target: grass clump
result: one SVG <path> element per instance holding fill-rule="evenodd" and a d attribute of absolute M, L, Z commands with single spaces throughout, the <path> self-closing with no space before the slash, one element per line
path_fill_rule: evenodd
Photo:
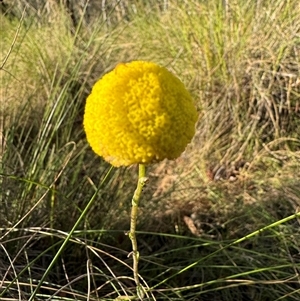
<path fill-rule="evenodd" d="M 69 240 L 35 296 L 36 300 L 113 300 L 122 295 L 133 296 L 135 287 L 132 277 L 129 238 L 123 234 L 129 229 L 129 210 L 136 180 L 136 167 L 109 171 L 107 163 L 95 157 L 87 145 L 82 128 L 83 106 L 94 82 L 118 63 L 137 59 L 154 61 L 178 75 L 192 93 L 200 113 L 196 137 L 183 155 L 175 161 L 156 164 L 149 168 L 150 183 L 145 189 L 139 217 L 140 272 L 142 285 L 148 288 L 148 300 L 299 300 L 299 238 L 297 209 L 299 205 L 299 119 L 300 69 L 299 54 L 300 8 L 297 0 L 268 2 L 260 1 L 208 1 L 112 1 L 101 9 L 90 1 L 81 6 L 60 1 L 46 1 L 44 7 L 34 1 L 16 1 L 1 6 L 1 97 L 1 200 L 0 213 L 1 229 L 0 298 L 29 300 L 44 274 L 63 243 Z M 71 230 L 92 198 L 93 202 L 70 236 Z"/>

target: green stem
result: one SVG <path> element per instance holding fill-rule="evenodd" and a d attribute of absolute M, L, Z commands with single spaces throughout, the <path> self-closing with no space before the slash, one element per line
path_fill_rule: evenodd
<path fill-rule="evenodd" d="M 140 283 L 139 278 L 138 269 L 139 255 L 136 237 L 136 227 L 138 211 L 139 202 L 142 191 L 144 186 L 147 181 L 147 178 L 145 177 L 146 171 L 145 165 L 143 164 L 139 164 L 139 175 L 137 187 L 134 193 L 132 200 L 131 219 L 129 236 L 131 240 L 132 244 L 133 267 L 133 270 L 134 278 L 137 288 L 137 294 L 140 299 L 142 299 L 144 295 L 144 291 Z"/>

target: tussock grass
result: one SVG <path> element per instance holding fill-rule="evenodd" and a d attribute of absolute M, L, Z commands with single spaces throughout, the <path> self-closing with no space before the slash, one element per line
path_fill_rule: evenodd
<path fill-rule="evenodd" d="M 109 170 L 109 165 L 93 154 L 86 142 L 82 127 L 82 117 L 85 100 L 94 82 L 119 62 L 137 59 L 152 60 L 165 66 L 181 78 L 193 95 L 200 113 L 196 136 L 183 155 L 173 162 L 162 162 L 149 167 L 150 184 L 145 189 L 138 221 L 138 240 L 141 254 L 140 269 L 143 285 L 149 288 L 146 300 L 299 300 L 299 220 L 300 188 L 299 148 L 300 42 L 300 6 L 297 0 L 268 2 L 262 1 L 102 1 L 106 6 L 90 2 L 46 1 L 43 6 L 37 1 L 15 1 L 1 4 L 1 106 L 1 163 L 0 300 L 111 300 L 123 296 L 133 297 L 134 283 L 132 277 L 129 239 L 125 234 L 129 227 L 129 211 L 137 175 L 136 167 Z M 86 215 L 79 217 L 94 197 Z M 54 257 L 54 265 L 48 269 Z"/>

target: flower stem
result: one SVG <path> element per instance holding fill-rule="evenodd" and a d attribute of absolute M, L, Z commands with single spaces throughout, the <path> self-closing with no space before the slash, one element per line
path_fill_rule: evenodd
<path fill-rule="evenodd" d="M 139 164 L 139 174 L 137 187 L 134 193 L 132 200 L 131 219 L 129 237 L 131 239 L 132 245 L 133 266 L 133 270 L 134 278 L 137 288 L 137 294 L 140 299 L 142 299 L 144 295 L 144 291 L 143 288 L 140 283 L 139 278 L 138 269 L 139 255 L 136 237 L 136 227 L 138 211 L 139 202 L 142 191 L 147 181 L 147 178 L 145 177 L 146 171 L 145 165 L 143 164 Z"/>

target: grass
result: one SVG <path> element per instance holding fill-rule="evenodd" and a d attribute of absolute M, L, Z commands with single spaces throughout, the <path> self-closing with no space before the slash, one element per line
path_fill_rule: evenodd
<path fill-rule="evenodd" d="M 139 269 L 143 285 L 150 289 L 145 300 L 298 300 L 300 296 L 300 246 L 299 217 L 300 191 L 299 186 L 300 166 L 299 162 L 300 30 L 300 8 L 297 0 L 267 2 L 240 0 L 223 2 L 229 6 L 222 6 L 220 1 L 112 1 L 104 7 L 99 7 L 91 1 L 82 6 L 58 1 L 48 1 L 42 6 L 29 1 L 16 1 L 15 5 L 1 4 L 1 133 L 0 280 L 0 300 L 114 300 L 121 296 L 133 296 L 135 288 L 131 270 L 132 258 L 127 256 L 131 249 L 129 237 L 124 234 L 129 228 L 131 199 L 137 180 L 137 167 L 113 169 L 93 153 L 87 144 L 82 127 L 82 117 L 85 100 L 94 82 L 119 62 L 137 59 L 151 60 L 163 65 L 180 77 L 193 95 L 200 114 L 196 136 L 182 156 L 173 162 L 164 161 L 148 168 L 149 183 L 144 192 L 138 219 L 138 242 L 141 256 Z"/>

